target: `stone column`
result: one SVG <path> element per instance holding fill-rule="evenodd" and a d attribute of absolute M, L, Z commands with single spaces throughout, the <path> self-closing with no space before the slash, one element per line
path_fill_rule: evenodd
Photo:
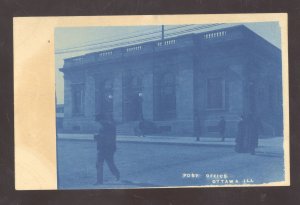
<path fill-rule="evenodd" d="M 64 76 L 64 118 L 71 118 L 72 116 L 72 92 L 71 81 L 65 73 Z"/>
<path fill-rule="evenodd" d="M 153 73 L 146 73 L 143 78 L 143 96 L 142 107 L 143 115 L 144 119 L 152 121 L 154 117 L 153 107 L 154 102 L 153 99 Z"/>
<path fill-rule="evenodd" d="M 194 107 L 193 102 L 194 104 L 193 95 L 193 89 L 194 91 L 193 84 L 193 70 L 191 69 L 181 69 L 183 70 L 179 70 L 177 77 L 176 96 L 176 105 L 177 119 L 180 120 L 193 120 L 193 111 Z"/>
<path fill-rule="evenodd" d="M 64 74 L 64 114 L 63 125 L 63 129 L 68 131 L 72 130 L 72 89 L 71 84 L 72 84 L 71 80 L 68 75 L 69 74 Z"/>
<path fill-rule="evenodd" d="M 87 75 L 85 83 L 85 87 L 84 106 L 84 112 L 86 117 L 89 118 L 94 119 L 95 111 L 95 80 L 93 76 L 89 75 Z"/>
<path fill-rule="evenodd" d="M 243 113 L 244 87 L 243 83 L 245 80 L 242 76 L 243 69 L 243 65 L 230 65 L 229 70 L 230 80 L 227 80 L 228 92 L 228 96 L 226 96 L 228 99 L 228 108 L 229 112 L 238 114 L 239 115 Z"/>
<path fill-rule="evenodd" d="M 123 108 L 122 101 L 122 73 L 116 73 L 115 76 L 113 83 L 113 112 L 114 120 L 118 122 L 121 122 L 122 120 L 122 106 Z"/>
<path fill-rule="evenodd" d="M 193 74 L 193 70 L 191 69 L 183 69 L 178 71 L 177 77 L 176 94 L 176 124 L 174 127 L 174 132 L 177 134 L 182 134 L 184 135 L 189 134 L 193 134 L 194 129 L 193 125 L 194 107 L 194 97 Z"/>
<path fill-rule="evenodd" d="M 228 71 L 228 77 L 226 81 L 226 85 L 228 89 L 227 96 L 225 96 L 228 101 L 228 109 L 225 116 L 226 123 L 226 127 L 225 134 L 228 137 L 232 137 L 237 136 L 238 128 L 238 124 L 240 119 L 240 115 L 244 113 L 244 108 L 245 104 L 244 103 L 245 96 L 244 84 L 247 80 L 243 78 L 242 72 L 243 74 L 244 65 L 240 64 L 241 65 L 235 64 L 237 65 L 230 65 Z"/>

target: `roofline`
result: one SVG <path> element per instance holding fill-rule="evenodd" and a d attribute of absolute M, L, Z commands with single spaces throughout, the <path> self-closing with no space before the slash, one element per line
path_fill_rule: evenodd
<path fill-rule="evenodd" d="M 113 51 L 117 49 L 123 49 L 129 47 L 134 47 L 140 45 L 153 43 L 162 41 L 160 40 L 154 40 L 152 41 L 146 41 L 142 43 L 134 44 L 123 46 L 117 47 L 110 49 L 98 51 L 92 52 L 85 54 L 72 57 L 63 59 L 66 60 L 68 60 L 77 58 L 83 56 L 81 57 L 85 56 L 92 55 L 100 53 Z M 166 41 L 179 38 L 183 38 L 188 36 L 192 36 L 196 34 L 196 33 L 189 33 L 190 34 L 186 34 L 178 36 L 171 37 L 169 38 L 165 38 L 164 41 Z M 199 33 L 197 33 L 197 34 L 201 34 Z M 218 30 L 213 30 L 216 31 Z"/>
<path fill-rule="evenodd" d="M 281 52 L 281 49 L 277 47 L 268 41 L 264 38 L 259 35 L 243 24 L 239 25 L 235 25 L 228 27 L 224 28 L 220 28 L 213 30 L 205 31 L 197 33 L 192 33 L 181 35 L 176 36 L 163 39 L 166 41 L 174 39 L 185 38 L 185 37 L 197 35 L 202 34 L 202 35 L 208 33 L 222 31 L 226 31 L 238 28 L 240 28 L 244 29 L 244 31 L 248 32 L 262 40 L 268 45 L 272 47 L 277 51 L 275 52 Z M 74 56 L 69 58 L 65 58 L 64 61 L 69 60 L 75 59 L 79 57 L 83 57 L 87 56 L 94 55 L 102 53 L 109 52 L 116 50 L 123 49 L 130 47 L 133 47 L 145 44 L 148 44 L 160 42 L 163 40 L 154 40 L 152 41 L 146 41 L 142 43 L 134 44 L 123 46 L 113 48 L 105 50 L 97 51 L 88 53 L 81 55 Z"/>

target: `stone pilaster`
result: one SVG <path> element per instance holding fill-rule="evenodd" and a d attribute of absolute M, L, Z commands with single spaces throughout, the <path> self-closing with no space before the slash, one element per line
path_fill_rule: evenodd
<path fill-rule="evenodd" d="M 149 120 L 153 120 L 154 115 L 153 108 L 153 73 L 148 73 L 144 75 L 143 80 L 143 98 L 142 107 L 143 115 L 144 119 Z"/>
<path fill-rule="evenodd" d="M 229 113 L 234 113 L 239 115 L 243 113 L 244 109 L 244 82 L 245 80 L 242 75 L 244 67 L 243 65 L 231 65 L 229 68 L 229 74 L 231 77 L 231 79 L 226 81 L 226 83 L 228 87 L 228 94 L 226 97 L 228 100 L 228 109 Z"/>
<path fill-rule="evenodd" d="M 85 106 L 84 108 L 85 116 L 89 118 L 94 118 L 95 112 L 95 80 L 93 76 L 89 75 L 86 76 L 85 87 L 85 93 L 84 100 Z"/>
<path fill-rule="evenodd" d="M 72 116 L 72 92 L 71 81 L 65 73 L 64 76 L 64 118 L 71 118 Z"/>
<path fill-rule="evenodd" d="M 116 120 L 118 122 L 122 121 L 122 86 L 122 74 L 120 73 L 116 74 L 115 75 L 113 85 L 113 112 L 114 120 Z"/>
<path fill-rule="evenodd" d="M 182 69 L 184 70 L 179 70 L 177 77 L 176 96 L 176 103 L 177 119 L 180 120 L 193 120 L 193 111 L 194 107 L 193 102 L 194 102 L 193 97 L 193 70 L 191 69 Z"/>

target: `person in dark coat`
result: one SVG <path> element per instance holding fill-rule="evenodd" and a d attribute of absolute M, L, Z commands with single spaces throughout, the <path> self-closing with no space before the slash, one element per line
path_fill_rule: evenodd
<path fill-rule="evenodd" d="M 218 126 L 221 139 L 222 142 L 225 141 L 225 133 L 226 123 L 224 118 L 223 115 L 220 119 Z"/>
<path fill-rule="evenodd" d="M 98 132 L 94 137 L 95 140 L 97 144 L 97 160 L 96 164 L 97 172 L 97 180 L 95 184 L 103 184 L 103 169 L 104 161 L 106 162 L 109 168 L 112 173 L 116 178 L 116 180 L 120 180 L 120 173 L 114 162 L 114 155 L 116 151 L 116 127 L 114 122 L 112 118 L 110 117 L 106 117 L 99 115 L 97 115 L 95 120 L 100 123 L 101 127 Z"/>
<path fill-rule="evenodd" d="M 259 147 L 258 146 L 259 131 L 260 132 L 262 128 L 262 127 L 259 120 L 255 119 L 253 115 L 251 114 L 250 114 L 245 117 L 246 118 L 242 117 L 242 119 L 238 125 L 238 134 L 236 140 L 236 151 L 240 153 L 245 153 L 247 152 L 252 154 L 253 156 L 255 153 L 255 148 Z"/>

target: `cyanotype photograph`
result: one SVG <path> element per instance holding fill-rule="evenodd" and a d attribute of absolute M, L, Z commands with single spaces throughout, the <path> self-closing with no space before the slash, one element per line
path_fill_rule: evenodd
<path fill-rule="evenodd" d="M 287 181 L 284 157 L 284 119 L 281 40 L 281 30 L 279 22 L 269 22 L 160 25 L 128 26 L 56 27 L 54 36 L 55 44 L 57 163 L 57 175 L 58 189 L 125 189 L 148 188 L 226 186 L 258 186 Z"/>

